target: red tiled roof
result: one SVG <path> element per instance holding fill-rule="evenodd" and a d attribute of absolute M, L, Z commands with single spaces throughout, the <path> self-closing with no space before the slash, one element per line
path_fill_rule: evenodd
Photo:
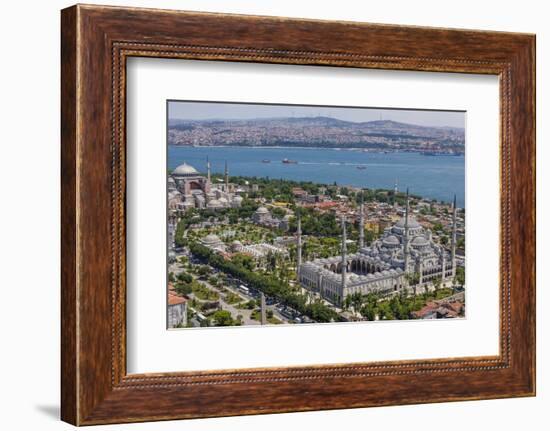
<path fill-rule="evenodd" d="M 305 204 L 304 207 L 312 207 L 316 208 L 323 209 L 338 207 L 340 204 L 336 202 L 328 201 L 324 201 L 326 202 L 320 202 L 312 204 Z"/>
<path fill-rule="evenodd" d="M 181 304 L 187 302 L 187 299 L 183 297 L 179 296 L 169 293 L 168 296 L 168 304 L 171 305 L 176 305 Z"/>

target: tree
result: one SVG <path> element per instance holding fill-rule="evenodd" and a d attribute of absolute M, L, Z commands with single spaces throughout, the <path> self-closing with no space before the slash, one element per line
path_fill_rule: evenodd
<path fill-rule="evenodd" d="M 234 320 L 232 317 L 230 312 L 226 310 L 218 310 L 212 315 L 213 319 L 216 326 L 230 326 L 234 325 Z"/>
<path fill-rule="evenodd" d="M 254 269 L 255 265 L 253 258 L 251 256 L 239 253 L 233 256 L 232 260 L 236 265 L 241 266 L 248 270 L 252 271 Z"/>
<path fill-rule="evenodd" d="M 454 282 L 460 286 L 464 286 L 465 282 L 465 271 L 464 267 L 458 266 L 457 265 L 456 272 Z"/>
<path fill-rule="evenodd" d="M 366 229 L 365 232 L 365 242 L 370 245 L 375 239 L 376 237 L 376 235 L 374 231 L 370 229 Z"/>
<path fill-rule="evenodd" d="M 442 279 L 437 278 L 433 281 L 434 289 L 437 298 L 437 293 L 441 287 L 442 283 Z"/>
<path fill-rule="evenodd" d="M 207 318 L 203 320 L 200 323 L 200 327 L 209 327 L 211 326 L 211 322 L 209 318 Z"/>
<path fill-rule="evenodd" d="M 266 258 L 267 264 L 267 268 L 272 271 L 274 271 L 277 267 L 277 256 L 274 252 L 273 254 L 270 250 Z"/>
<path fill-rule="evenodd" d="M 182 282 L 186 283 L 190 283 L 194 280 L 193 279 L 191 275 L 184 272 L 182 272 L 177 275 L 177 279 Z"/>
<path fill-rule="evenodd" d="M 363 296 L 360 292 L 356 292 L 351 295 L 350 294 L 351 300 L 351 305 L 353 309 L 355 314 L 357 314 L 359 310 L 360 310 L 363 303 Z"/>
<path fill-rule="evenodd" d="M 178 294 L 187 296 L 191 294 L 192 292 L 192 285 L 188 283 L 182 282 L 177 282 L 175 286 L 175 289 Z"/>
<path fill-rule="evenodd" d="M 416 272 L 412 272 L 414 273 L 407 273 L 405 277 L 407 281 L 408 285 L 413 287 L 413 290 L 415 297 L 417 292 L 416 287 L 418 284 L 420 280 L 420 274 Z"/>
<path fill-rule="evenodd" d="M 343 304 L 343 308 L 346 310 L 348 310 L 351 306 L 352 301 L 352 297 L 353 296 L 349 295 L 345 297 Z"/>
<path fill-rule="evenodd" d="M 210 275 L 210 270 L 207 266 L 203 265 L 201 265 L 197 270 L 197 274 L 198 272 L 199 276 L 207 276 L 209 273 Z"/>
<path fill-rule="evenodd" d="M 373 305 L 372 303 L 368 302 L 361 308 L 361 313 L 366 319 L 370 321 L 374 321 L 376 317 L 376 304 Z"/>
<path fill-rule="evenodd" d="M 286 215 L 286 211 L 282 208 L 276 207 L 271 211 L 271 213 L 274 218 L 281 219 Z"/>

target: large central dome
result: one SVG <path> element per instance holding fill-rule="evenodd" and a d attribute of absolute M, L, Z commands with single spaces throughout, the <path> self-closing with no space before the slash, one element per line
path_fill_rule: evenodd
<path fill-rule="evenodd" d="M 421 227 L 421 226 L 415 218 L 409 215 L 408 220 L 408 228 L 414 229 L 417 228 Z M 395 227 L 404 228 L 405 226 L 405 217 L 402 217 L 395 225 Z"/>
<path fill-rule="evenodd" d="M 194 167 L 186 163 L 184 163 L 176 167 L 172 173 L 172 175 L 183 176 L 191 176 L 198 175 L 199 173 Z"/>

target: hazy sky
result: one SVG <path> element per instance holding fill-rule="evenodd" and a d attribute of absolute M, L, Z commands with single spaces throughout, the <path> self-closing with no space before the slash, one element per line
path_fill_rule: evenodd
<path fill-rule="evenodd" d="M 377 120 L 391 120 L 413 124 L 428 126 L 440 126 L 465 127 L 465 112 L 392 109 L 327 107 L 291 105 L 272 105 L 229 103 L 191 102 L 169 101 L 169 119 L 184 119 L 191 120 L 214 119 L 244 119 L 278 117 L 301 117 L 324 116 L 357 122 Z"/>

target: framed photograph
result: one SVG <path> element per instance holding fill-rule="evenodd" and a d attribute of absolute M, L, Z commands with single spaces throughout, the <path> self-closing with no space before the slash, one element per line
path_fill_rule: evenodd
<path fill-rule="evenodd" d="M 534 35 L 80 5 L 62 10 L 62 420 L 83 425 L 526 396 L 535 395 L 535 39 Z"/>

